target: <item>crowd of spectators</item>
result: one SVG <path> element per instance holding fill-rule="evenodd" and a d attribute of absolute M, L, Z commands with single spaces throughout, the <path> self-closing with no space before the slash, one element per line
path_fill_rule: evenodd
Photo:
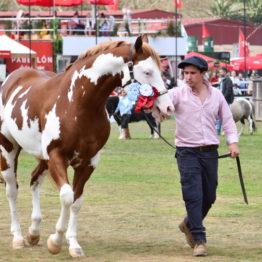
<path fill-rule="evenodd" d="M 243 74 L 242 72 L 234 71 L 230 71 L 227 73 L 231 80 L 232 81 L 234 94 L 236 96 L 250 96 L 252 95 L 253 87 L 253 81 L 255 78 L 259 78 L 259 75 L 253 71 L 248 74 L 248 77 L 244 78 Z M 216 71 L 214 71 L 209 78 L 210 81 L 213 86 L 218 87 L 219 87 L 220 80 L 219 73 Z"/>
<path fill-rule="evenodd" d="M 57 33 L 62 36 L 69 35 L 96 35 L 97 31 L 99 36 L 113 36 L 116 24 L 115 17 L 111 15 L 107 16 L 102 12 L 97 14 L 96 18 L 90 14 L 85 17 L 79 16 L 78 12 L 75 12 L 74 16 L 70 18 L 66 19 L 57 18 Z M 28 19 L 18 19 L 12 23 L 12 28 L 16 29 L 9 34 L 11 38 L 19 40 L 28 39 L 29 33 L 32 36 L 39 37 L 37 38 L 42 39 L 48 36 L 53 37 L 54 28 L 52 20 L 40 20 L 32 19 L 30 23 Z M 36 38 L 32 40 L 37 40 Z"/>
<path fill-rule="evenodd" d="M 252 96 L 253 90 L 253 80 L 260 77 L 255 71 L 251 71 L 249 72 L 247 77 L 245 78 L 244 79 L 243 72 L 239 71 L 228 71 L 227 76 L 231 79 L 233 87 L 233 91 L 235 96 Z M 174 87 L 178 87 L 183 85 L 183 76 L 182 72 L 178 72 L 178 77 L 176 78 L 172 77 L 170 71 L 170 69 L 166 63 L 163 63 L 163 79 L 166 85 L 167 89 L 170 89 Z M 221 77 L 220 73 L 219 75 L 219 70 L 209 70 L 207 73 L 206 77 L 210 82 L 213 86 L 220 89 Z"/>

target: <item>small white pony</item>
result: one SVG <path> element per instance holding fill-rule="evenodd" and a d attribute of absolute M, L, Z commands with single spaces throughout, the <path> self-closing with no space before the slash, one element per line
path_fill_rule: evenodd
<path fill-rule="evenodd" d="M 242 125 L 241 124 L 241 129 L 239 133 L 239 135 L 242 135 L 244 132 L 245 124 L 245 120 L 246 118 L 249 122 L 249 131 L 251 135 L 256 131 L 255 114 L 255 109 L 253 101 L 245 98 L 238 98 L 240 99 L 235 99 L 233 103 L 230 105 L 231 111 L 233 115 L 234 121 L 236 122 L 240 121 Z"/>

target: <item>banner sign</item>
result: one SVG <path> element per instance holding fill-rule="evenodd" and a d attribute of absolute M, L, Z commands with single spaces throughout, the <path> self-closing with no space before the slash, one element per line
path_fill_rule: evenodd
<path fill-rule="evenodd" d="M 11 57 L 11 51 L 5 50 L 0 50 L 0 58 L 7 58 Z"/>
<path fill-rule="evenodd" d="M 50 41 L 32 41 L 31 44 L 31 49 L 37 53 L 36 62 L 36 68 L 40 70 L 50 71 L 54 72 L 53 51 L 53 43 Z M 30 67 L 30 58 L 28 57 L 14 57 L 6 59 L 6 62 L 8 74 L 16 69 L 26 67 Z M 27 41 L 21 41 L 20 43 L 28 47 L 29 47 L 29 42 Z"/>

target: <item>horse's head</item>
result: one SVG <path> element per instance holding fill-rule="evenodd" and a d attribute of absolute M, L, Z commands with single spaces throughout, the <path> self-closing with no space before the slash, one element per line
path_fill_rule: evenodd
<path fill-rule="evenodd" d="M 174 109 L 173 105 L 170 99 L 165 86 L 161 75 L 160 62 L 159 56 L 156 53 L 148 44 L 147 37 L 145 36 L 139 36 L 136 41 L 130 53 L 132 57 L 133 63 L 134 79 L 141 84 L 148 84 L 153 87 L 157 89 L 159 96 L 154 100 L 153 112 L 158 121 L 161 121 L 163 117 L 169 117 Z"/>
<path fill-rule="evenodd" d="M 78 60 L 75 63 L 74 71 L 77 68 L 73 75 L 68 97 L 71 100 L 76 79 L 80 78 L 84 76 L 88 78 L 91 83 L 95 85 L 101 84 L 105 84 L 108 90 L 109 82 L 102 81 L 99 83 L 100 78 L 107 75 L 110 79 L 113 87 L 121 85 L 121 79 L 123 87 L 132 79 L 137 81 L 141 84 L 148 84 L 157 91 L 153 93 L 159 96 L 154 101 L 153 112 L 159 120 L 163 117 L 169 117 L 174 109 L 171 101 L 167 93 L 163 80 L 161 76 L 160 61 L 159 57 L 153 49 L 148 45 L 146 36 L 138 36 L 134 45 L 120 40 L 116 41 L 111 41 L 105 42 L 91 48 L 79 56 Z M 130 70 L 130 64 L 132 68 Z"/>

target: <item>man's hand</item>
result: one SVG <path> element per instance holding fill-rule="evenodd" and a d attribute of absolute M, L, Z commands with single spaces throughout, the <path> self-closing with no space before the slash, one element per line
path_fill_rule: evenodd
<path fill-rule="evenodd" d="M 240 152 L 239 151 L 238 145 L 237 143 L 233 143 L 229 145 L 229 151 L 231 155 L 232 158 L 237 158 L 235 157 L 239 156 Z"/>

